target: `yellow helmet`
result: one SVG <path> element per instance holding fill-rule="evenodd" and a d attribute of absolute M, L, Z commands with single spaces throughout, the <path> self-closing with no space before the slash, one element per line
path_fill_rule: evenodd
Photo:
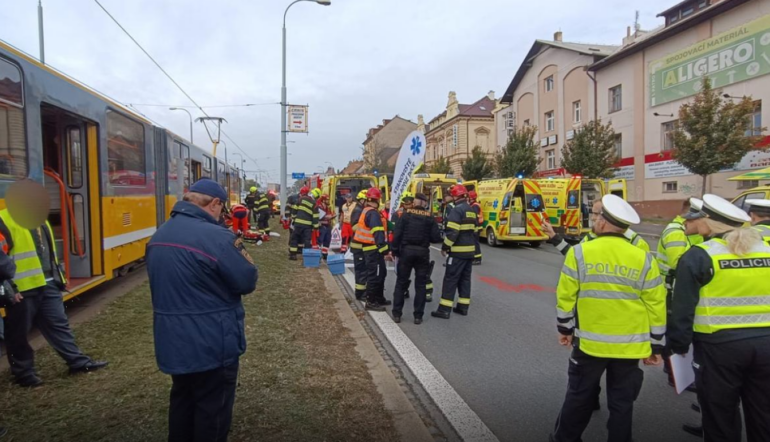
<path fill-rule="evenodd" d="M 250 192 L 254 193 L 255 192 L 258 190 L 256 186 L 252 186 L 250 189 Z"/>
<path fill-rule="evenodd" d="M 402 194 L 401 199 L 402 202 L 407 199 L 414 200 L 415 197 L 413 193 L 408 191 L 404 191 Z"/>
<path fill-rule="evenodd" d="M 316 188 L 311 191 L 312 196 L 317 199 L 321 194 L 321 190 L 317 188 Z"/>
<path fill-rule="evenodd" d="M 366 190 L 361 190 L 357 195 L 356 199 L 366 199 Z"/>

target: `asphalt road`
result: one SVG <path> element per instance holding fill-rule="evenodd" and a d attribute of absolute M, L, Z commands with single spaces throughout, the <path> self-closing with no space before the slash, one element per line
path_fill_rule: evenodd
<path fill-rule="evenodd" d="M 501 441 L 547 441 L 560 409 L 566 391 L 569 350 L 558 345 L 555 327 L 555 291 L 563 258 L 551 245 L 545 244 L 538 250 L 523 246 L 483 247 L 484 263 L 473 270 L 473 287 L 469 317 L 454 315 L 448 321 L 430 317 L 428 311 L 437 308 L 438 301 L 428 304 L 424 323 L 416 327 L 411 321 L 411 306 L 406 306 L 401 328 Z M 669 385 L 661 367 L 644 367 L 645 376 L 644 385 L 635 407 L 634 436 L 637 441 L 695 441 L 700 440 L 683 432 L 680 425 L 685 422 L 698 422 L 700 416 L 689 408 L 696 396 L 686 392 L 678 397 Z M 608 415 L 604 392 L 601 399 L 602 409 L 594 414 L 582 440 L 597 441 L 607 440 L 606 422 Z M 433 249 L 433 257 L 437 262 L 434 278 L 437 295 L 441 291 L 443 268 L 440 253 Z M 391 272 L 387 281 L 387 297 L 391 297 L 396 278 Z M 653 249 L 657 242 L 648 238 Z"/>

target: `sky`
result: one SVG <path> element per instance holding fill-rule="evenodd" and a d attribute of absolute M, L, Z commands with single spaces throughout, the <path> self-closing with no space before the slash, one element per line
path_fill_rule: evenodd
<path fill-rule="evenodd" d="M 501 97 L 535 39 L 553 39 L 553 32 L 562 30 L 564 41 L 619 45 L 638 8 L 642 29 L 651 29 L 663 23 L 656 15 L 678 0 L 552 0 L 545 2 L 510 0 L 334 0 L 329 7 L 305 1 L 292 6 L 287 19 L 288 103 L 309 105 L 309 134 L 289 134 L 288 172 L 316 173 L 331 165 L 339 170 L 359 156 L 368 129 L 395 115 L 417 122 L 417 114 L 424 114 L 426 122 L 444 110 L 449 91 L 456 91 L 460 103 L 472 103 L 493 90 Z M 209 115 L 226 118 L 223 129 L 243 151 L 249 177 L 259 172 L 264 182 L 280 182 L 280 156 L 281 22 L 290 0 L 101 0 L 99 1 L 201 106 L 255 103 L 261 106 L 206 109 Z M 189 115 L 157 105 L 193 105 L 92 0 L 43 0 L 47 63 L 120 102 L 130 104 L 153 121 L 185 137 L 189 137 Z M 0 11 L 0 39 L 34 56 L 38 56 L 37 0 L 2 0 Z M 204 127 L 196 122 L 193 135 L 197 145 L 210 146 Z M 234 152 L 241 153 L 232 142 L 226 141 L 230 164 L 240 160 Z M 190 107 L 193 117 L 203 116 L 199 110 Z"/>

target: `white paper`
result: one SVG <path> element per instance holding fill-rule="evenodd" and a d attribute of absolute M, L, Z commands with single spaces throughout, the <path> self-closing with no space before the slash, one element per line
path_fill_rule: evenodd
<path fill-rule="evenodd" d="M 685 355 L 681 355 L 675 354 L 670 357 L 670 360 L 673 372 L 675 387 L 677 394 L 681 394 L 686 388 L 695 382 L 695 373 L 692 365 L 693 361 L 692 346 Z"/>
<path fill-rule="evenodd" d="M 319 219 L 323 219 L 326 215 L 326 212 L 323 210 L 319 208 Z"/>

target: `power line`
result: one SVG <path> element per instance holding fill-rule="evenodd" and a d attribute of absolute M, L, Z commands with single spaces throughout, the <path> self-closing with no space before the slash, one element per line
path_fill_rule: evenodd
<path fill-rule="evenodd" d="M 210 118 L 210 116 L 173 78 L 143 47 L 117 20 L 98 0 L 94 0 L 95 2 L 112 20 L 135 44 L 156 66 L 204 115 Z M 240 150 L 243 155 L 256 164 L 256 161 L 252 158 L 233 140 L 224 131 L 220 129 L 221 134 L 222 134 Z"/>
<path fill-rule="evenodd" d="M 219 105 L 215 105 L 199 106 L 205 108 L 216 108 L 239 107 L 247 107 L 258 106 L 277 105 L 281 102 L 270 102 L 268 103 L 253 103 L 241 104 Z M 183 105 L 163 104 L 132 103 L 129 104 L 136 106 L 161 107 L 167 107 L 190 108 L 198 108 L 198 106 Z"/>

